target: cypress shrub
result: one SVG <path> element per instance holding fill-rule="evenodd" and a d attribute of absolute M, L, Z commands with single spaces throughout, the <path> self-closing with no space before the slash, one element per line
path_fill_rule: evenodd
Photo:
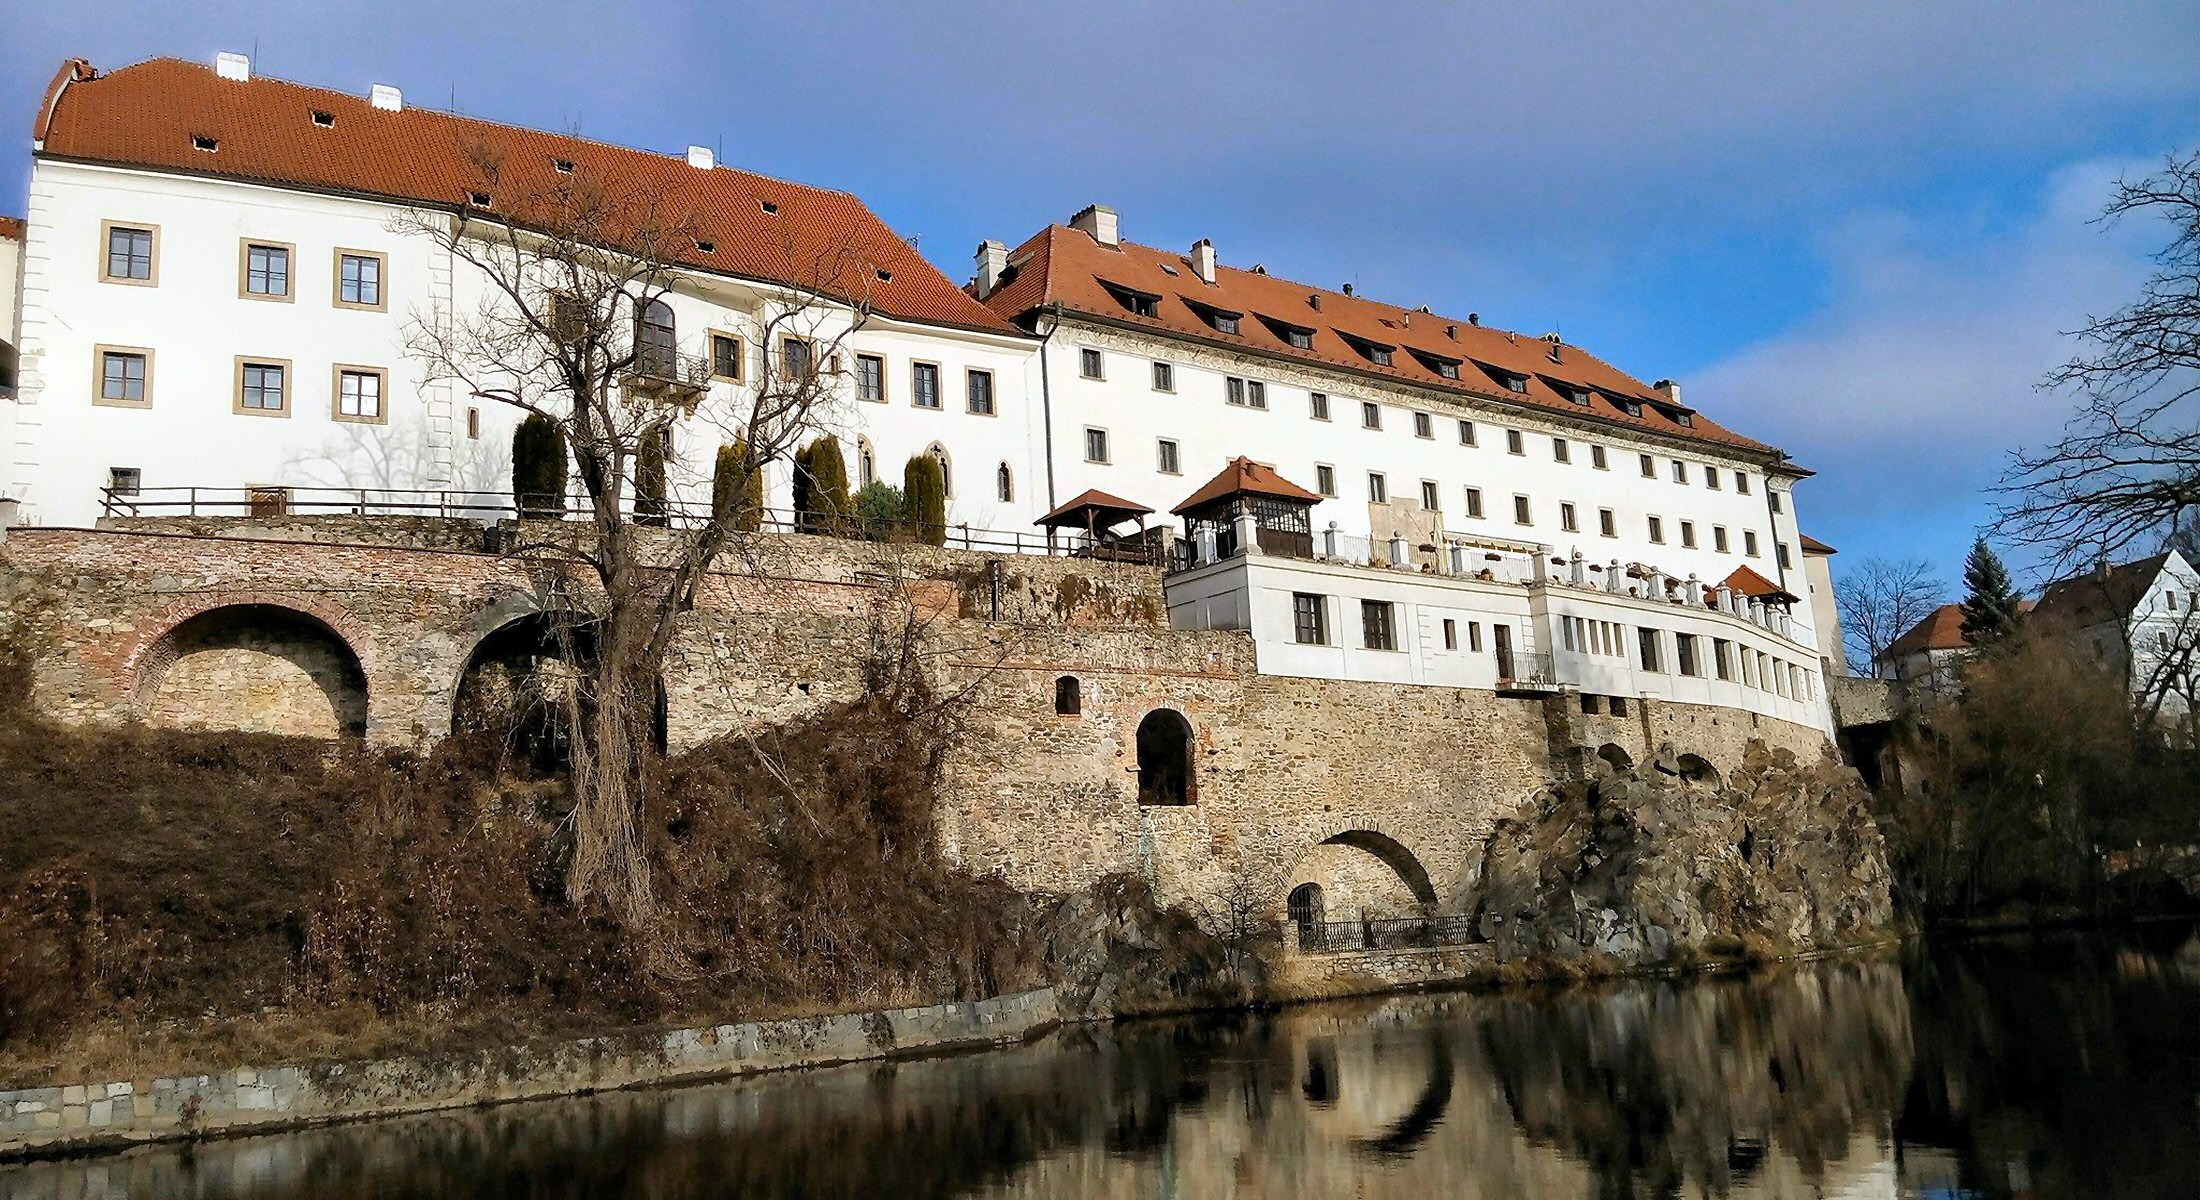
<path fill-rule="evenodd" d="M 567 463 L 564 445 L 555 421 L 543 414 L 534 413 L 527 416 L 514 431 L 512 449 L 512 477 L 516 503 L 522 518 L 559 518 L 564 514 L 567 485 Z"/>
<path fill-rule="evenodd" d="M 916 540 L 935 546 L 944 545 L 946 524 L 946 504 L 944 479 L 938 462 L 928 455 L 921 454 L 910 458 L 905 466 L 903 493 L 908 520 L 913 524 Z"/>
<path fill-rule="evenodd" d="M 731 444 L 721 446 L 717 453 L 713 479 L 712 512 L 715 519 L 729 520 L 733 529 L 752 532 L 760 529 L 763 505 L 763 484 L 761 463 L 751 470 L 747 463 L 748 447 L 745 441 L 737 440 Z"/>
<path fill-rule="evenodd" d="M 665 435 L 661 432 L 652 432 L 645 435 L 635 457 L 634 476 L 634 510 L 636 525 L 663 527 L 668 525 L 666 470 L 664 449 Z"/>
<path fill-rule="evenodd" d="M 812 444 L 797 457 L 797 513 L 803 529 L 808 532 L 835 535 L 841 532 L 853 510 L 844 462 L 837 440 L 825 436 Z"/>

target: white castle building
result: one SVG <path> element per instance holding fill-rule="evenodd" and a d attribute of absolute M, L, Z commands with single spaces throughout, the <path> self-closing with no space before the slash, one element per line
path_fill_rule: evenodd
<path fill-rule="evenodd" d="M 426 211 L 494 218 L 499 200 L 471 180 L 468 147 L 488 149 L 516 186 L 577 174 L 632 179 L 693 214 L 694 244 L 677 255 L 681 277 L 647 334 L 708 365 L 708 401 L 728 407 L 753 376 L 763 313 L 824 256 L 857 263 L 869 311 L 844 342 L 846 393 L 827 421 L 858 481 L 898 481 L 904 460 L 930 453 L 948 469 L 950 522 L 991 543 L 1043 548 L 1042 516 L 1070 525 L 1187 508 L 1170 581 L 1171 616 L 1184 627 L 1250 630 L 1266 671 L 1582 694 L 1585 709 L 1644 695 L 1717 704 L 1819 727 L 1829 726 L 1792 487 L 1810 473 L 1686 406 L 1676 383 L 1647 385 L 1572 345 L 1225 266 L 1205 240 L 1180 253 L 1126 242 L 1116 213 L 1097 204 L 1019 245 L 982 244 L 974 281 L 958 288 L 851 195 L 729 170 L 701 147 L 666 156 L 421 109 L 381 84 L 361 96 L 256 77 L 242 55 L 222 55 L 213 68 L 162 58 L 104 73 L 77 59 L 64 64 L 38 106 L 18 292 L 16 396 L 0 402 L 0 502 L 17 522 L 85 526 L 103 515 L 296 506 L 493 505 L 508 490 L 514 410 L 423 375 L 406 330 L 482 304 L 483 281 L 409 224 Z M 676 439 L 669 474 L 678 497 L 704 497 L 718 434 L 702 422 Z M 780 466 L 766 503 L 786 508 L 792 482 Z"/>

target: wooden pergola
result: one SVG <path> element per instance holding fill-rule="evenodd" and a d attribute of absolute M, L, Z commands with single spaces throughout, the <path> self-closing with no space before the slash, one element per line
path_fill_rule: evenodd
<path fill-rule="evenodd" d="M 1082 529 L 1088 536 L 1088 551 L 1098 550 L 1111 530 L 1126 521 L 1136 520 L 1138 527 L 1137 541 L 1143 546 L 1146 534 L 1145 518 L 1154 512 L 1150 508 L 1096 489 L 1089 489 L 1054 509 L 1037 520 L 1036 524 L 1046 529 L 1049 554 L 1055 552 L 1057 531 L 1063 529 Z"/>

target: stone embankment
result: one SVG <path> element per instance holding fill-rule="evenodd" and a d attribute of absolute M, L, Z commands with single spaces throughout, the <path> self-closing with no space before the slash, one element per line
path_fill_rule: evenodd
<path fill-rule="evenodd" d="M 980 1001 L 832 1016 L 806 1017 L 377 1061 L 234 1069 L 216 1074 L 0 1091 L 0 1159 L 222 1133 L 273 1129 L 1020 1042 L 1060 1023 L 1054 992 L 1044 989 Z"/>

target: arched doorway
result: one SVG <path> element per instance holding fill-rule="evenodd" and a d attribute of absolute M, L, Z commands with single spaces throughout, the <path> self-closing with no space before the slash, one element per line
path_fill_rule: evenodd
<path fill-rule="evenodd" d="M 368 716 L 367 680 L 358 654 L 326 621 L 305 612 L 271 603 L 222 606 L 193 615 L 167 631 L 150 647 L 136 686 L 137 707 L 149 723 L 163 727 L 216 729 L 325 738 L 364 735 Z"/>
<path fill-rule="evenodd" d="M 1613 770 L 1618 771 L 1630 770 L 1633 766 L 1633 759 L 1625 749 L 1614 743 L 1605 743 L 1596 750 L 1597 757 Z"/>
<path fill-rule="evenodd" d="M 1138 772 L 1138 803 L 1151 806 L 1179 806 L 1194 803 L 1193 732 L 1189 722 L 1182 714 L 1171 709 L 1162 708 L 1151 711 L 1141 721 L 1135 734 Z"/>
<path fill-rule="evenodd" d="M 1297 931 L 1299 944 L 1302 949 L 1311 948 L 1318 940 L 1318 931 L 1326 919 L 1323 891 L 1320 883 L 1308 882 L 1294 887 L 1287 897 L 1287 914 Z"/>
<path fill-rule="evenodd" d="M 452 705 L 452 733 L 482 735 L 498 741 L 543 772 L 562 768 L 570 752 L 572 701 L 582 681 L 581 670 L 596 655 L 596 619 L 586 614 L 537 613 L 510 620 L 483 637 L 476 645 L 458 679 Z M 660 679 L 653 698 L 652 741 L 661 753 L 667 742 L 667 697 Z"/>
<path fill-rule="evenodd" d="M 1705 757 L 1692 753 L 1683 753 L 1676 760 L 1677 772 L 1684 782 L 1697 785 L 1716 786 L 1721 782 L 1719 772 Z"/>

